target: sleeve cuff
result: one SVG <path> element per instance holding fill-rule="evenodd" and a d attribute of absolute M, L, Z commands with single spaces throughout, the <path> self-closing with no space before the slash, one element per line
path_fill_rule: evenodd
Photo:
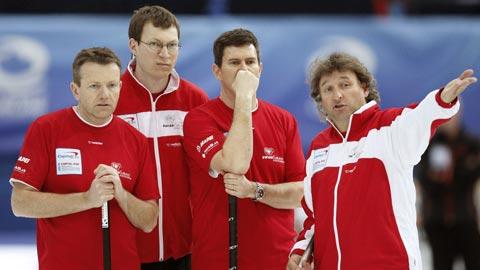
<path fill-rule="evenodd" d="M 295 249 L 291 251 L 290 255 L 293 255 L 294 254 L 302 256 L 304 252 L 304 250 L 300 249 Z"/>
<path fill-rule="evenodd" d="M 210 177 L 215 178 L 219 178 L 217 177 L 221 174 L 220 173 L 213 169 L 209 168 L 208 173 Z"/>
<path fill-rule="evenodd" d="M 452 102 L 448 103 L 444 102 L 441 97 L 441 94 L 444 89 L 445 88 L 441 88 L 437 93 L 435 96 L 436 102 L 443 108 L 444 108 L 448 109 L 453 107 L 457 102 L 458 101 L 458 97 L 453 100 Z"/>
<path fill-rule="evenodd" d="M 35 187 L 30 184 L 28 184 L 28 183 L 21 180 L 15 179 L 16 178 L 11 178 L 9 181 L 10 184 L 13 188 L 14 183 L 20 183 L 33 189 L 37 191 L 39 191 L 39 189 Z"/>

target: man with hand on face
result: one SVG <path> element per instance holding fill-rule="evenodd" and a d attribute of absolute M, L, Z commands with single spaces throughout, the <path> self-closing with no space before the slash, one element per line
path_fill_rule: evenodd
<path fill-rule="evenodd" d="M 289 251 L 295 240 L 293 208 L 299 206 L 302 195 L 302 180 L 304 176 L 304 160 L 299 133 L 294 117 L 287 111 L 256 98 L 262 66 L 260 62 L 258 41 L 252 32 L 244 29 L 234 29 L 220 35 L 215 41 L 213 50 L 215 61 L 212 67 L 215 76 L 221 84 L 220 96 L 191 111 L 185 118 L 184 131 L 185 135 L 184 146 L 190 166 L 191 195 L 193 216 L 193 226 L 192 269 L 228 269 L 229 265 L 228 194 L 237 197 L 238 242 L 238 268 L 243 270 L 264 269 L 284 269 Z"/>
<path fill-rule="evenodd" d="M 309 78 L 312 97 L 316 102 L 321 115 L 329 122 L 330 127 L 321 132 L 314 138 L 308 155 L 304 185 L 305 196 L 303 206 L 307 215 L 303 230 L 293 248 L 287 270 L 310 269 L 310 265 L 299 267 L 300 257 L 312 237 L 314 238 L 314 265 L 317 270 L 348 269 L 390 270 L 422 269 L 416 220 L 415 198 L 416 194 L 413 179 L 413 168 L 419 161 L 437 127 L 456 114 L 460 106 L 457 97 L 471 84 L 477 81 L 472 70 L 467 70 L 439 90 L 432 91 L 419 103 L 410 107 L 381 110 L 377 104 L 380 98 L 372 75 L 359 60 L 345 53 L 333 53 L 325 59 L 317 59 L 312 65 Z"/>
<path fill-rule="evenodd" d="M 136 228 L 149 232 L 156 226 L 158 211 L 157 200 L 159 195 L 154 176 L 154 169 L 148 161 L 149 156 L 147 140 L 143 135 L 122 120 L 112 115 L 116 105 L 121 86 L 120 77 L 121 68 L 119 58 L 108 48 L 91 48 L 80 51 L 73 62 L 73 82 L 69 86 L 79 105 L 45 115 L 35 120 L 28 130 L 21 153 L 14 168 L 10 181 L 13 187 L 11 200 L 13 213 L 18 217 L 37 218 L 37 246 L 40 269 L 103 269 L 101 214 L 101 207 L 104 202 L 109 202 L 110 235 L 111 247 L 111 269 L 139 269 L 139 259 L 135 243 Z"/>
<path fill-rule="evenodd" d="M 129 32 L 129 47 L 133 57 L 122 77 L 123 83 L 118 105 L 115 114 L 124 119 L 147 137 L 152 155 L 150 159 L 156 169 L 156 176 L 161 197 L 158 202 L 160 211 L 158 225 L 151 233 L 138 232 L 137 242 L 143 270 L 156 269 L 186 270 L 190 269 L 191 228 L 191 211 L 189 199 L 189 171 L 185 158 L 185 154 L 182 146 L 183 134 L 183 121 L 186 113 L 193 108 L 206 102 L 209 98 L 199 87 L 180 77 L 174 69 L 180 49 L 180 28 L 178 20 L 171 12 L 160 6 L 145 6 L 135 11 L 130 21 Z"/>

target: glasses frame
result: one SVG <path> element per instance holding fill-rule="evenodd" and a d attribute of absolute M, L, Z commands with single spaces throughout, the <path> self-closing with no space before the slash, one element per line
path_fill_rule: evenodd
<path fill-rule="evenodd" d="M 178 50 L 182 47 L 180 43 L 178 42 L 169 42 L 165 44 L 160 42 L 155 41 L 145 42 L 141 40 L 139 40 L 139 43 L 143 44 L 148 48 L 153 51 L 159 53 L 164 49 L 162 48 L 166 48 L 168 53 L 171 54 L 178 52 Z"/>

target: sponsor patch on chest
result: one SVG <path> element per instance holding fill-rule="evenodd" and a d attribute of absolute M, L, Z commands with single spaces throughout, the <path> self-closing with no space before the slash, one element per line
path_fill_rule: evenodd
<path fill-rule="evenodd" d="M 265 160 L 271 160 L 274 162 L 281 163 L 285 163 L 283 156 L 277 155 L 277 151 L 272 147 L 264 147 L 264 152 L 262 156 L 262 159 Z"/>
<path fill-rule="evenodd" d="M 329 148 L 321 148 L 323 149 L 318 149 L 313 151 L 312 156 L 313 154 L 312 169 L 313 173 L 314 173 L 321 170 L 326 166 L 328 158 L 329 150 Z"/>
<path fill-rule="evenodd" d="M 132 126 L 137 129 L 139 129 L 138 120 L 137 115 L 135 114 L 127 114 L 125 115 L 118 115 L 118 117 L 119 117 L 128 123 Z"/>
<path fill-rule="evenodd" d="M 55 152 L 56 162 L 56 169 L 57 175 L 68 175 L 72 174 L 81 175 L 82 173 L 82 164 L 81 153 L 79 149 L 65 148 L 56 148 Z"/>
<path fill-rule="evenodd" d="M 132 179 L 130 173 L 124 171 L 122 167 L 121 163 L 117 162 L 112 162 L 111 165 L 118 173 L 121 178 L 124 178 L 130 180 Z"/>

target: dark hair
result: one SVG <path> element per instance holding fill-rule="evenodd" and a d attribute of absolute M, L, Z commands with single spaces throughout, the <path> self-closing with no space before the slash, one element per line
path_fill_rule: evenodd
<path fill-rule="evenodd" d="M 310 87 L 310 94 L 316 103 L 323 119 L 325 117 L 321 103 L 322 98 L 320 88 L 320 81 L 323 76 L 328 75 L 336 71 L 349 71 L 354 72 L 362 86 L 366 88 L 369 92 L 368 96 L 366 98 L 366 103 L 374 99 L 378 104 L 380 101 L 380 96 L 378 91 L 376 88 L 376 82 L 372 75 L 368 70 L 357 58 L 345 53 L 336 52 L 329 55 L 326 59 L 318 58 L 315 59 L 310 66 L 309 79 L 308 79 Z"/>
<path fill-rule="evenodd" d="M 241 46 L 248 45 L 252 44 L 255 48 L 257 54 L 258 62 L 260 62 L 260 57 L 258 40 L 252 32 L 245 29 L 239 28 L 233 30 L 222 33 L 215 41 L 213 46 L 214 62 L 217 66 L 221 67 L 225 48 L 231 46 L 239 47 Z"/>
<path fill-rule="evenodd" d="M 94 47 L 92 48 L 82 49 L 76 56 L 72 64 L 73 82 L 79 86 L 81 81 L 80 70 L 81 66 L 88 62 L 95 63 L 103 65 L 111 64 L 112 63 L 116 64 L 121 71 L 121 61 L 117 56 L 111 49 L 104 47 Z"/>
<path fill-rule="evenodd" d="M 162 29 L 166 29 L 172 26 L 172 25 L 176 27 L 178 35 L 178 38 L 180 38 L 180 28 L 179 23 L 175 15 L 166 9 L 157 5 L 152 6 L 145 6 L 139 9 L 135 10 L 130 20 L 129 28 L 128 33 L 130 38 L 132 38 L 137 41 L 140 41 L 144 25 L 151 21 L 154 27 L 161 27 Z"/>

